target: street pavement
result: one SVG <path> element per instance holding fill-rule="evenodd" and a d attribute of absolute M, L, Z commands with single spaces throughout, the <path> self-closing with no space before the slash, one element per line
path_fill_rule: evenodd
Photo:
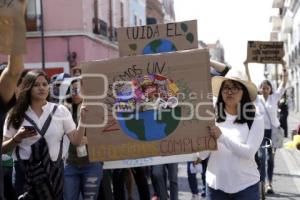
<path fill-rule="evenodd" d="M 296 200 L 300 199 L 300 151 L 295 149 L 280 149 L 276 152 L 275 159 L 274 178 L 273 185 L 275 193 L 274 195 L 270 195 L 266 198 L 269 200 L 281 199 L 284 200 Z M 293 129 L 296 129 L 298 124 L 300 124 L 300 113 L 291 113 L 288 119 L 289 133 L 289 138 L 285 139 L 285 141 L 291 141 L 291 133 Z"/>

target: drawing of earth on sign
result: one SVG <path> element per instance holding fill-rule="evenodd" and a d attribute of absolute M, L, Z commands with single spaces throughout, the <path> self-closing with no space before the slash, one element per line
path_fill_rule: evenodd
<path fill-rule="evenodd" d="M 149 74 L 131 80 L 131 84 L 124 85 L 120 86 L 117 92 L 118 99 L 117 97 L 115 104 L 115 110 L 118 117 L 118 121 L 123 132 L 131 138 L 142 141 L 152 141 L 164 139 L 173 133 L 180 123 L 181 109 L 178 105 L 177 94 L 179 89 L 174 82 L 166 77 L 159 74 Z"/>
<path fill-rule="evenodd" d="M 165 39 L 157 39 L 152 41 L 144 47 L 143 52 L 143 54 L 153 54 L 162 52 L 166 52 L 177 51 L 177 49 L 175 45 L 170 41 Z"/>
<path fill-rule="evenodd" d="M 144 112 L 140 112 L 138 119 L 123 120 L 119 120 L 120 125 L 125 134 L 134 139 L 145 141 L 153 141 L 163 139 L 170 135 L 177 127 L 180 121 L 173 118 L 172 115 L 172 110 L 163 111 L 161 119 L 155 119 L 155 115 L 159 114 L 153 110 L 149 110 Z M 173 111 L 180 116 L 181 110 L 180 106 Z M 128 117 L 129 113 L 119 113 L 118 116 L 121 117 Z"/>

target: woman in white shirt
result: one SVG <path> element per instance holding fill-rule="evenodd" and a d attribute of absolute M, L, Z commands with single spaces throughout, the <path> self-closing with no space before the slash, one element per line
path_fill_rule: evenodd
<path fill-rule="evenodd" d="M 225 200 L 229 199 L 252 200 L 259 200 L 259 184 L 260 177 L 254 157 L 259 148 L 263 138 L 263 119 L 256 111 L 253 102 L 256 98 L 257 94 L 256 86 L 252 83 L 242 79 L 240 74 L 231 75 L 235 71 L 230 71 L 226 77 L 217 76 L 212 78 L 212 83 L 213 95 L 218 97 L 216 103 L 216 125 L 209 128 L 212 135 L 217 141 L 218 146 L 218 150 L 207 152 L 200 152 L 199 156 L 202 160 L 209 156 L 209 159 L 206 173 L 207 191 L 207 200 Z"/>
<path fill-rule="evenodd" d="M 256 102 L 260 107 L 261 113 L 263 114 L 265 127 L 264 134 L 264 138 L 263 145 L 271 139 L 272 127 L 279 127 L 280 123 L 277 116 L 278 108 L 278 102 L 285 91 L 288 75 L 285 69 L 283 71 L 282 82 L 277 90 L 274 93 L 270 81 L 266 80 L 263 81 L 260 86 L 260 91 L 261 95 L 258 95 Z M 272 186 L 272 182 L 274 165 L 274 160 L 275 152 L 272 148 L 268 148 L 268 153 L 266 154 L 263 148 L 261 152 L 262 158 L 262 169 L 267 169 L 261 171 L 262 180 L 264 180 L 266 175 L 267 170 L 267 175 L 268 183 L 266 188 L 266 192 L 270 194 L 274 193 Z M 268 158 L 267 162 L 267 166 L 265 166 L 265 161 L 263 161 Z"/>
<path fill-rule="evenodd" d="M 41 137 L 40 132 L 43 132 L 42 128 L 50 114 L 53 113 L 54 107 L 57 106 L 49 126 L 46 130 L 44 137 L 47 145 L 50 158 L 53 162 L 59 162 L 58 166 L 63 167 L 62 162 L 59 156 L 63 157 L 66 153 L 63 150 L 61 141 L 65 133 L 71 142 L 76 145 L 80 144 L 84 134 L 84 129 L 79 123 L 77 130 L 70 113 L 66 107 L 48 102 L 47 100 L 49 96 L 49 87 L 47 75 L 41 71 L 31 71 L 23 78 L 18 99 L 14 108 L 9 113 L 6 119 L 4 127 L 4 141 L 2 145 L 4 153 L 5 152 L 13 150 L 14 167 L 13 180 L 17 195 L 24 194 L 25 178 L 25 173 L 27 169 L 29 159 L 32 151 L 31 146 L 37 142 Z M 36 124 L 35 128 L 29 128 L 35 126 L 27 118 L 25 119 L 25 114 Z M 86 109 L 83 107 L 81 111 L 81 117 L 83 117 Z M 56 177 L 63 177 L 61 173 Z M 60 197 L 62 191 L 58 191 Z M 38 134 L 37 130 L 41 130 Z M 15 152 L 17 148 L 19 152 Z"/>

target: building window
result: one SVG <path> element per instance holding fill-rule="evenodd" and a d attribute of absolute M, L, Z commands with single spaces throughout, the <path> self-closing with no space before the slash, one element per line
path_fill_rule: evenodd
<path fill-rule="evenodd" d="M 100 27 L 98 16 L 98 0 L 94 0 L 94 17 L 92 21 L 93 25 L 93 33 L 98 34 L 99 34 L 100 31 L 99 28 L 100 30 L 99 25 Z"/>
<path fill-rule="evenodd" d="M 28 3 L 27 8 L 27 12 L 25 18 L 26 23 L 26 27 L 27 31 L 38 31 L 39 27 L 38 26 L 38 22 L 40 15 L 37 11 L 38 10 L 39 10 L 38 4 L 37 6 L 37 1 L 35 0 L 29 0 Z"/>
<path fill-rule="evenodd" d="M 142 19 L 139 19 L 139 24 L 141 27 L 142 23 Z"/>
<path fill-rule="evenodd" d="M 123 27 L 124 25 L 124 5 L 122 1 L 120 4 L 120 17 L 121 15 L 120 22 L 120 26 Z"/>

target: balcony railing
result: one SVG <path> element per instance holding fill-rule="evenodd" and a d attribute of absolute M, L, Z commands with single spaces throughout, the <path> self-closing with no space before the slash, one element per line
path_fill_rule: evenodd
<path fill-rule="evenodd" d="M 93 33 L 98 35 L 102 35 L 103 36 L 108 37 L 109 40 L 113 41 L 117 41 L 117 29 L 114 27 L 109 27 L 107 22 L 104 21 L 100 19 L 96 18 L 94 18 L 92 22 L 93 24 Z"/>
<path fill-rule="evenodd" d="M 40 29 L 40 15 L 28 15 L 25 17 L 26 25 L 26 30 L 29 32 L 35 31 L 39 31 Z"/>

